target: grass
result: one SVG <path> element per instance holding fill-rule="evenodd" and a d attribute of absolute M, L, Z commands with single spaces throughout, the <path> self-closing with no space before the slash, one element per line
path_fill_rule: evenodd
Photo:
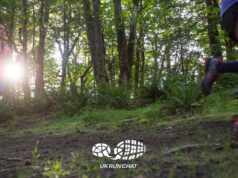
<path fill-rule="evenodd" d="M 120 110 L 110 109 L 100 110 L 86 111 L 78 115 L 72 116 L 70 117 L 66 116 L 62 118 L 58 119 L 48 120 L 40 123 L 36 128 L 32 129 L 32 132 L 36 134 L 56 134 L 56 135 L 60 134 L 64 135 L 65 134 L 72 134 L 78 132 L 87 132 L 91 133 L 103 131 L 101 132 L 114 132 L 119 130 L 125 127 L 128 128 L 133 128 L 134 126 L 145 127 L 147 126 L 152 127 L 160 127 L 175 126 L 205 119 L 205 117 L 199 119 L 199 115 L 189 115 L 191 114 L 186 115 L 176 116 L 177 118 L 172 117 L 168 118 L 161 116 L 160 111 L 161 104 L 154 104 L 144 108 L 140 108 L 135 110 Z"/>
<path fill-rule="evenodd" d="M 101 130 L 107 132 L 111 132 L 116 130 L 120 127 L 130 124 L 143 124 L 148 123 L 153 120 L 158 120 L 163 119 L 157 113 L 157 116 L 155 112 L 160 106 L 160 104 L 154 104 L 144 108 L 139 108 L 135 110 L 122 110 L 110 109 L 110 108 L 102 110 L 87 110 L 83 112 L 79 115 L 71 116 L 66 116 L 62 118 L 56 119 L 47 120 L 40 123 L 37 127 L 32 130 L 35 134 L 70 134 L 74 133 L 78 131 L 93 132 L 97 132 Z"/>
<path fill-rule="evenodd" d="M 224 93 L 220 93 L 218 94 L 214 94 L 203 100 L 204 105 L 202 111 L 202 115 L 206 116 L 211 115 L 218 115 L 222 113 L 228 113 L 232 114 L 237 113 L 238 104 L 238 100 L 230 97 Z"/>
<path fill-rule="evenodd" d="M 18 117 L 14 117 L 14 119 L 8 119 L 7 122 L 3 123 L 0 128 L 0 134 L 4 133 L 3 134 L 9 131 L 9 129 L 12 129 L 16 127 L 18 123 L 22 122 L 25 118 L 24 116 L 16 116 Z"/>
<path fill-rule="evenodd" d="M 219 93 L 202 99 L 199 107 L 194 109 L 183 112 L 173 113 L 173 115 L 166 113 L 166 102 L 158 102 L 145 107 L 132 110 L 119 109 L 113 109 L 109 108 L 105 109 L 87 109 L 74 116 L 64 116 L 59 117 L 52 112 L 48 119 L 38 120 L 36 125 L 31 128 L 16 130 L 17 136 L 23 136 L 25 133 L 32 132 L 37 135 L 43 134 L 62 135 L 86 132 L 88 133 L 103 132 L 112 132 L 119 131 L 124 128 L 130 129 L 137 126 L 140 127 L 159 127 L 157 128 L 166 127 L 178 127 L 192 123 L 197 123 L 204 120 L 231 120 L 233 115 L 237 114 L 238 100 L 234 99 L 223 93 Z M 24 115 L 11 120 L 5 124 L 6 127 L 0 128 L 0 132 L 6 132 L 10 129 L 15 128 L 17 124 L 23 121 Z"/>
<path fill-rule="evenodd" d="M 238 100 L 230 97 L 223 93 L 215 94 L 201 100 L 198 107 L 184 112 L 178 112 L 171 115 L 164 110 L 165 105 L 162 103 L 155 103 L 146 107 L 133 110 L 119 110 L 107 108 L 103 110 L 93 109 L 84 110 L 79 114 L 72 116 L 59 117 L 55 116 L 50 119 L 46 119 L 40 122 L 35 127 L 27 129 L 37 135 L 48 135 L 46 134 L 63 135 L 85 132 L 89 133 L 100 132 L 114 132 L 124 128 L 130 129 L 148 127 L 144 130 L 150 129 L 171 128 L 176 132 L 181 129 L 185 129 L 190 126 L 194 126 L 194 138 L 197 138 L 196 142 L 209 143 L 214 141 L 213 138 L 214 134 L 220 134 L 220 142 L 224 145 L 222 151 L 215 151 L 211 149 L 195 149 L 190 152 L 178 152 L 170 157 L 160 158 L 160 150 L 148 153 L 143 159 L 140 168 L 134 170 L 130 170 L 127 176 L 124 169 L 117 173 L 117 176 L 121 177 L 144 175 L 151 177 L 151 175 L 160 174 L 162 170 L 171 178 L 184 174 L 190 177 L 197 177 L 199 170 L 204 169 L 210 172 L 204 172 L 208 177 L 225 178 L 232 178 L 237 176 L 238 172 L 236 168 L 238 164 L 237 157 L 238 155 L 236 150 L 230 148 L 227 139 L 229 135 L 227 129 L 223 134 L 203 126 L 208 121 L 228 121 L 233 119 L 233 116 L 237 114 Z M 81 151 L 80 153 L 73 153 L 70 160 L 54 160 L 45 164 L 48 168 L 44 175 L 53 176 L 57 175 L 72 174 L 79 177 L 90 177 L 94 176 L 105 177 L 105 175 L 101 175 L 102 172 L 99 168 L 100 161 L 105 162 L 103 159 L 96 159 L 85 157 Z M 10 121 L 9 128 L 16 127 L 18 122 L 22 122 L 22 119 Z M 183 144 L 181 141 L 178 145 L 182 145 L 195 141 L 185 139 Z M 163 150 L 166 145 L 158 148 Z M 116 173 L 110 170 L 112 175 Z M 19 170 L 20 176 L 23 171 Z M 160 167 L 161 164 L 165 167 Z"/>
<path fill-rule="evenodd" d="M 169 158 L 167 156 L 166 161 L 169 162 L 173 162 L 173 164 L 178 165 L 187 169 L 187 171 L 191 173 L 190 177 L 197 177 L 196 174 L 195 168 L 200 166 L 203 167 L 203 166 L 207 167 L 210 172 L 206 172 L 206 177 L 223 178 L 236 178 L 238 173 L 238 171 L 236 168 L 238 164 L 237 157 L 237 151 L 233 149 L 225 148 L 228 146 L 224 145 L 224 150 L 221 152 L 215 152 L 214 150 L 210 149 L 197 150 L 190 152 L 178 152 Z M 177 171 L 177 175 L 179 174 Z"/>

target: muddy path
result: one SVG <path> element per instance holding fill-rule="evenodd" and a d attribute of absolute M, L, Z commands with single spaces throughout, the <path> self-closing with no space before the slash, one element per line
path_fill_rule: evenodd
<path fill-rule="evenodd" d="M 128 139 L 133 139 L 142 141 L 147 146 L 147 153 L 141 158 L 133 162 L 140 164 L 140 172 L 132 176 L 141 178 L 148 177 L 170 177 L 171 168 L 174 168 L 177 172 L 175 176 L 183 178 L 192 176 L 187 172 L 189 164 L 178 163 L 169 157 L 162 157 L 161 152 L 177 147 L 188 144 L 209 143 L 215 143 L 224 144 L 230 136 L 231 132 L 231 125 L 232 121 L 202 121 L 200 122 L 192 123 L 176 128 L 169 127 L 163 128 L 158 128 L 152 125 L 147 127 L 143 127 L 125 128 L 119 132 L 113 133 L 103 133 L 103 131 L 96 133 L 77 133 L 69 135 L 55 136 L 57 135 L 36 135 L 29 133 L 20 137 L 15 137 L 9 136 L 14 133 L 14 128 L 11 133 L 1 133 L 0 146 L 0 178 L 13 178 L 17 177 L 17 168 L 20 164 L 30 168 L 32 167 L 32 152 L 37 142 L 39 141 L 38 149 L 40 154 L 40 160 L 50 160 L 61 159 L 65 160 L 70 159 L 72 152 L 82 152 L 86 155 L 87 160 L 96 159 L 91 153 L 92 146 L 101 142 L 106 143 L 113 147 L 121 141 Z M 195 167 L 194 177 L 211 177 L 210 173 L 211 165 L 201 160 Z M 38 123 L 26 120 L 17 127 L 19 129 L 26 127 L 32 127 Z M 118 177 L 116 169 L 107 173 L 108 170 L 100 170 L 103 172 L 105 177 Z M 32 174 L 32 177 L 42 177 L 42 175 L 36 174 Z M 221 150 L 214 150 L 218 153 L 222 155 Z M 199 158 L 195 156 L 194 160 L 199 162 Z M 150 167 L 150 171 L 146 172 L 142 172 Z M 67 177 L 76 177 L 76 175 L 71 175 Z M 198 157 L 201 153 L 197 153 Z"/>

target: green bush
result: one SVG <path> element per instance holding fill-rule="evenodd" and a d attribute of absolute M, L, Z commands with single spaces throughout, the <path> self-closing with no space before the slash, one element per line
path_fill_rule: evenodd
<path fill-rule="evenodd" d="M 170 83 L 167 87 L 165 91 L 167 96 L 167 106 L 173 111 L 176 109 L 188 109 L 199 105 L 198 101 L 200 100 L 201 96 L 200 87 L 199 89 L 199 84 L 193 81 L 187 82 L 179 81 L 175 81 L 177 82 Z"/>
<path fill-rule="evenodd" d="M 149 105 L 146 107 L 145 107 L 142 109 L 141 110 L 143 113 L 142 118 L 145 118 L 147 120 L 157 120 L 163 118 L 166 113 L 163 110 L 161 101 L 158 100 L 158 101 L 153 104 Z"/>
<path fill-rule="evenodd" d="M 219 88 L 221 90 L 231 89 L 237 86 L 238 86 L 238 74 L 236 73 L 226 73 L 222 75 L 220 79 L 220 80 L 217 81 L 217 85 L 216 88 Z"/>
<path fill-rule="evenodd" d="M 80 95 L 82 94 L 76 95 L 72 93 L 73 92 L 67 90 L 63 90 L 59 89 L 60 90 L 53 90 L 49 93 L 48 94 L 48 98 L 54 110 L 59 110 L 62 112 L 67 114 L 74 113 L 78 112 L 87 105 L 87 95 Z"/>
<path fill-rule="evenodd" d="M 139 90 L 139 96 L 140 102 L 147 104 L 148 103 L 152 103 L 156 101 L 156 100 L 164 97 L 165 96 L 165 92 L 160 89 L 158 85 L 160 84 L 156 81 L 153 81 L 152 83 L 142 86 Z"/>
<path fill-rule="evenodd" d="M 2 101 L 0 101 L 0 123 L 7 119 L 8 119 L 12 118 L 14 114 L 12 109 L 10 105 Z"/>
<path fill-rule="evenodd" d="M 123 87 L 117 86 L 115 87 L 111 86 L 107 86 L 103 88 L 98 90 L 96 98 L 96 103 L 97 107 L 104 107 L 106 106 L 111 107 L 116 109 L 120 109 L 127 108 L 130 102 L 131 98 L 130 99 L 131 91 L 131 90 Z"/>
<path fill-rule="evenodd" d="M 229 92 L 225 91 L 221 91 L 223 92 L 213 92 L 213 94 L 208 97 L 205 98 L 201 101 L 203 106 L 202 111 L 203 114 L 206 115 L 212 114 L 213 115 L 218 115 L 222 113 L 228 113 L 232 114 L 233 113 L 237 113 L 238 104 L 238 100 L 230 96 Z"/>
<path fill-rule="evenodd" d="M 32 108 L 32 111 L 37 112 L 43 112 L 50 111 L 52 104 L 47 94 L 43 94 L 40 96 L 38 96 L 33 99 L 31 103 L 31 107 L 29 108 Z"/>

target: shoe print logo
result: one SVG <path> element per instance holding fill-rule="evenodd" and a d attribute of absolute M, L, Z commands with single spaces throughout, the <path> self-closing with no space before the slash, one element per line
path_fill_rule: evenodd
<path fill-rule="evenodd" d="M 113 160 L 132 160 L 137 158 L 143 155 L 146 151 L 146 147 L 142 142 L 135 140 L 126 140 L 117 144 L 116 148 L 114 148 L 114 154 L 111 153 L 111 150 L 110 146 L 105 143 L 99 143 L 95 144 L 92 148 L 92 152 L 94 156 L 101 157 L 105 157 L 109 158 Z"/>

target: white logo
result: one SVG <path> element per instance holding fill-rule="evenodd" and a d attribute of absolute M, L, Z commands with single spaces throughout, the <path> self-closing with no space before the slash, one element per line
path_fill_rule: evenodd
<path fill-rule="evenodd" d="M 92 152 L 94 156 L 101 157 L 107 157 L 113 160 L 120 160 L 118 159 L 125 160 L 130 160 L 135 159 L 143 155 L 146 151 L 146 147 L 142 142 L 135 140 L 126 140 L 117 144 L 116 148 L 114 148 L 114 155 L 111 155 L 111 150 L 110 146 L 104 143 L 99 143 L 95 144 L 92 148 Z"/>

